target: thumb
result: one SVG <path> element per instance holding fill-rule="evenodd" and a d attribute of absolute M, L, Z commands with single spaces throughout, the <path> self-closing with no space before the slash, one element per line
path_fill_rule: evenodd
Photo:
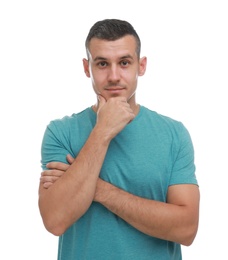
<path fill-rule="evenodd" d="M 98 111 L 105 105 L 106 101 L 104 97 L 100 95 L 97 96 L 98 100 Z"/>

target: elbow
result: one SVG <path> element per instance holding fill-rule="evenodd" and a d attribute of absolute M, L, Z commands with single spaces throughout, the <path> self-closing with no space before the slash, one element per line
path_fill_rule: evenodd
<path fill-rule="evenodd" d="M 197 232 L 198 228 L 198 224 L 197 226 L 192 227 L 188 229 L 188 231 L 183 232 L 184 235 L 181 240 L 180 243 L 181 244 L 184 246 L 188 246 L 192 245 L 193 241 L 194 242 Z"/>
<path fill-rule="evenodd" d="M 39 209 L 41 217 L 43 224 L 47 231 L 56 236 L 61 236 L 67 229 L 68 228 L 65 221 L 64 220 L 63 216 L 59 215 L 56 211 L 54 214 L 52 209 L 51 211 L 50 208 L 43 205 L 41 200 L 40 198 L 38 205 L 39 203 Z"/>
<path fill-rule="evenodd" d="M 64 234 L 65 230 L 64 230 L 57 228 L 50 229 L 46 228 L 48 232 L 49 232 L 55 236 L 62 236 L 60 235 Z"/>
<path fill-rule="evenodd" d="M 187 247 L 191 245 L 193 242 L 195 237 L 188 237 L 190 238 L 186 238 L 182 240 L 180 244 L 184 245 L 182 246 L 187 246 Z"/>
<path fill-rule="evenodd" d="M 49 212 L 45 212 L 41 210 L 40 211 L 41 217 L 45 228 L 46 228 L 47 231 L 56 236 L 60 236 L 65 232 L 67 228 L 65 222 L 60 220 L 61 219 L 56 218 L 56 215 L 58 214 L 50 214 Z"/>
<path fill-rule="evenodd" d="M 60 236 L 65 233 L 66 229 L 67 229 L 64 225 L 59 223 L 58 224 L 54 223 L 56 222 L 50 219 L 51 220 L 44 220 L 43 218 L 43 223 L 47 231 L 56 236 Z"/>

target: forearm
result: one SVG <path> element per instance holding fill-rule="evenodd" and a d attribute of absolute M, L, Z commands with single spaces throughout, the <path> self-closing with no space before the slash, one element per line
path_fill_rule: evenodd
<path fill-rule="evenodd" d="M 197 228 L 197 217 L 192 218 L 186 205 L 178 205 L 151 200 L 142 198 L 129 193 L 122 190 L 106 182 L 99 180 L 95 197 L 95 201 L 99 202 L 108 209 L 123 219 L 131 225 L 142 232 L 151 236 L 175 242 L 186 245 L 190 245 L 194 239 Z"/>
<path fill-rule="evenodd" d="M 103 138 L 102 134 L 96 127 L 91 133 L 88 139 L 75 160 L 61 178 L 60 178 L 52 185 L 47 190 L 40 184 L 39 193 L 39 205 L 41 214 L 46 228 L 52 233 L 56 235 L 60 235 L 65 232 L 66 229 L 83 215 L 89 207 L 93 199 L 95 191 L 97 179 L 98 177 L 108 148 L 109 142 Z"/>

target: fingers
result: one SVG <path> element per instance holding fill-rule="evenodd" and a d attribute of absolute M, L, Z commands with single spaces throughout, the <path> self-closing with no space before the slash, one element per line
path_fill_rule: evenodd
<path fill-rule="evenodd" d="M 97 113 L 97 125 L 99 125 L 105 133 L 106 136 L 111 139 L 119 133 L 128 123 L 134 119 L 135 115 L 130 105 L 127 101 L 125 97 L 115 97 L 109 98 L 106 102 L 105 99 L 101 96 L 99 96 L 99 105 Z"/>
<path fill-rule="evenodd" d="M 72 164 L 74 160 L 74 158 L 69 154 L 67 154 L 66 159 L 67 157 L 67 161 L 70 163 L 68 164 L 60 162 L 53 162 L 47 163 L 46 167 L 49 169 L 57 169 L 62 171 L 66 171 L 69 167 L 69 164 Z"/>
<path fill-rule="evenodd" d="M 53 183 L 60 177 L 52 176 L 41 176 L 40 178 L 40 182 L 43 183 Z"/>
<path fill-rule="evenodd" d="M 46 165 L 46 166 L 48 169 L 49 170 L 45 170 L 41 173 L 40 182 L 43 183 L 43 187 L 45 188 L 49 188 L 52 184 L 62 176 L 69 167 L 71 165 L 68 165 L 73 163 L 74 159 L 69 153 L 67 156 L 67 162 L 68 160 L 69 164 L 66 164 L 61 162 L 51 162 Z"/>
<path fill-rule="evenodd" d="M 61 162 L 51 162 L 49 163 L 45 166 L 49 169 L 57 169 L 62 171 L 66 171 L 68 169 L 69 165 L 70 164 L 66 164 Z"/>
<path fill-rule="evenodd" d="M 53 183 L 54 185 L 54 182 L 58 180 L 60 177 L 52 176 L 41 176 L 40 179 L 40 183 L 42 183 L 44 188 L 48 189 L 46 188 L 49 188 Z"/>
<path fill-rule="evenodd" d="M 100 95 L 97 96 L 99 102 L 98 103 L 98 111 L 105 105 L 106 101 L 104 97 Z"/>
<path fill-rule="evenodd" d="M 64 171 L 53 169 L 55 170 L 46 170 L 41 173 L 41 177 L 50 176 L 61 177 L 64 173 Z"/>
<path fill-rule="evenodd" d="M 69 164 L 72 164 L 74 162 L 74 158 L 69 154 L 67 154 L 67 162 L 68 160 Z"/>
<path fill-rule="evenodd" d="M 43 183 L 43 187 L 46 188 L 48 188 L 56 181 L 66 172 L 59 170 L 54 169 L 56 170 L 46 170 L 41 173 L 40 182 Z"/>
<path fill-rule="evenodd" d="M 45 182 L 43 185 L 44 188 L 48 189 L 53 183 L 51 182 Z"/>

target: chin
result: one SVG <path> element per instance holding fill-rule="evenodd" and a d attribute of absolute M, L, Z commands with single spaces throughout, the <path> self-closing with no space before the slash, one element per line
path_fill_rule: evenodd
<path fill-rule="evenodd" d="M 119 97 L 124 96 L 119 93 L 113 93 L 109 96 L 112 97 Z"/>

